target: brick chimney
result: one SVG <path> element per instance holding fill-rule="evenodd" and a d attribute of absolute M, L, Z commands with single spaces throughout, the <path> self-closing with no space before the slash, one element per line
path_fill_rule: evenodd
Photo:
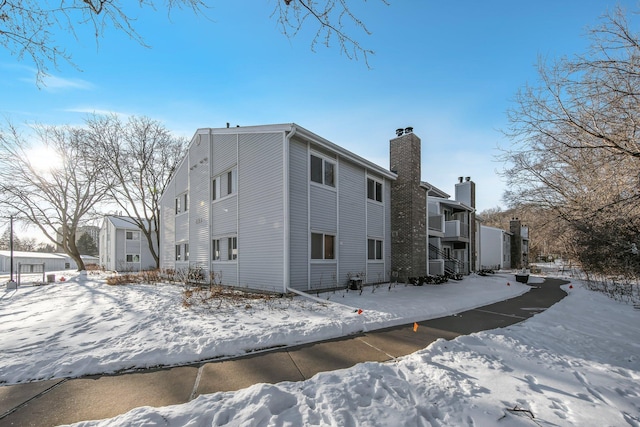
<path fill-rule="evenodd" d="M 470 271 L 477 271 L 479 268 L 479 258 L 478 249 L 480 245 L 477 231 L 476 214 L 475 210 L 476 206 L 476 186 L 470 177 L 460 178 L 458 183 L 455 186 L 455 200 L 464 204 L 474 209 L 469 216 L 469 223 L 470 231 L 469 235 L 470 243 Z"/>
<path fill-rule="evenodd" d="M 511 269 L 520 269 L 526 267 L 523 265 L 522 246 L 522 234 L 521 236 L 522 226 L 521 222 L 518 217 L 510 219 L 511 246 Z"/>
<path fill-rule="evenodd" d="M 427 256 L 426 191 L 421 185 L 421 140 L 413 132 L 413 128 L 396 129 L 397 137 L 390 140 L 390 170 L 398 175 L 397 180 L 391 183 L 391 270 L 398 273 L 398 280 L 404 282 L 410 277 L 423 276 L 427 274 Z"/>

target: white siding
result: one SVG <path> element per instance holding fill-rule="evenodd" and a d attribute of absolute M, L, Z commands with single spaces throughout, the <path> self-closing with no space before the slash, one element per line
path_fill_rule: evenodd
<path fill-rule="evenodd" d="M 238 136 L 235 134 L 214 135 L 211 142 L 211 167 L 212 177 L 216 176 L 226 171 L 236 165 L 237 161 L 237 142 Z"/>
<path fill-rule="evenodd" d="M 309 288 L 310 290 L 317 289 L 323 289 L 335 287 L 337 279 L 336 264 L 335 262 L 331 262 L 327 263 L 312 263 L 310 266 L 310 283 Z"/>
<path fill-rule="evenodd" d="M 327 233 L 337 233 L 337 192 L 331 187 L 320 185 L 310 185 L 310 202 L 311 224 L 311 229 L 315 231 L 321 231 Z M 309 182 L 308 176 L 306 181 Z"/>
<path fill-rule="evenodd" d="M 211 207 L 212 211 L 211 216 L 212 217 L 211 230 L 212 238 L 217 238 L 219 237 L 237 233 L 237 196 L 234 195 L 221 200 L 213 202 Z"/>
<path fill-rule="evenodd" d="M 380 262 L 369 262 L 367 268 L 367 278 L 366 276 L 367 283 L 381 283 L 387 281 L 386 273 L 384 264 Z"/>
<path fill-rule="evenodd" d="M 199 134 L 189 150 L 190 170 L 190 181 L 188 198 L 189 206 L 188 212 L 189 222 L 189 235 L 188 239 L 190 256 L 189 260 L 190 266 L 200 266 L 208 273 L 210 241 L 209 229 L 210 187 L 209 147 L 209 134 Z"/>
<path fill-rule="evenodd" d="M 216 284 L 221 284 L 229 286 L 238 286 L 237 278 L 238 276 L 237 271 L 238 267 L 236 262 L 213 262 L 211 268 L 211 272 L 214 273 Z M 224 250 L 226 260 L 226 247 Z"/>
<path fill-rule="evenodd" d="M 308 190 L 309 186 L 308 171 L 308 156 L 306 144 L 292 138 L 289 151 L 289 204 L 290 216 L 289 220 L 290 234 L 290 286 L 295 289 L 304 291 L 308 289 L 309 243 L 308 204 Z"/>
<path fill-rule="evenodd" d="M 175 219 L 174 206 L 175 192 L 172 185 L 168 185 L 161 199 L 160 240 L 161 249 L 160 252 L 160 267 L 163 269 L 175 269 L 175 234 L 176 230 L 175 225 Z"/>
<path fill-rule="evenodd" d="M 384 216 L 385 220 L 384 248 L 385 270 L 385 280 L 391 280 L 390 270 L 391 270 L 391 197 L 391 181 L 385 179 L 383 186 L 384 188 L 384 196 L 383 200 L 385 205 L 385 214 Z M 428 256 L 428 250 L 427 252 L 427 258 Z"/>
<path fill-rule="evenodd" d="M 180 194 L 188 189 L 188 181 L 189 161 L 188 157 L 185 157 L 177 169 L 173 180 L 173 184 L 174 196 Z"/>
<path fill-rule="evenodd" d="M 384 206 L 378 202 L 368 201 L 367 204 L 367 235 L 370 237 L 382 238 L 384 235 L 385 226 L 384 225 Z"/>
<path fill-rule="evenodd" d="M 367 243 L 366 222 L 362 220 L 367 217 L 366 204 L 366 174 L 363 168 L 345 161 L 341 161 L 339 175 L 339 230 L 339 275 L 337 281 L 339 286 L 347 286 L 349 273 L 353 276 L 359 274 L 364 274 L 366 270 L 366 247 Z"/>
<path fill-rule="evenodd" d="M 238 190 L 239 222 L 238 245 L 239 278 L 240 286 L 247 286 L 251 288 L 275 291 L 279 290 L 284 291 L 284 235 L 283 134 L 256 134 L 240 135 L 238 171 Z"/>

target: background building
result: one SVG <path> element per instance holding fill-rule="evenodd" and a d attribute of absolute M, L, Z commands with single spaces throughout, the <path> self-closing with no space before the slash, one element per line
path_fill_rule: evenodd
<path fill-rule="evenodd" d="M 125 216 L 105 216 L 100 232 L 99 261 L 101 266 L 108 270 L 119 271 L 137 271 L 155 269 L 156 263 L 150 251 L 148 242 L 143 233 L 132 218 Z"/>

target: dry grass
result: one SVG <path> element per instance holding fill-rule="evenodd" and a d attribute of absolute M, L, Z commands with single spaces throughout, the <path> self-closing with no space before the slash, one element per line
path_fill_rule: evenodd
<path fill-rule="evenodd" d="M 225 306 L 243 307 L 247 310 L 253 308 L 254 303 L 267 302 L 278 299 L 283 300 L 281 295 L 258 293 L 243 291 L 220 285 L 212 285 L 210 286 L 185 286 L 183 291 L 182 302 L 183 307 L 187 308 L 196 307 L 194 306 L 219 309 Z"/>

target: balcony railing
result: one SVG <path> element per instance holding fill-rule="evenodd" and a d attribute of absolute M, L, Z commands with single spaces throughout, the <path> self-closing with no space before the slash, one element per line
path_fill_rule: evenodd
<path fill-rule="evenodd" d="M 445 264 L 444 266 L 445 261 L 442 259 L 437 259 L 435 260 L 430 260 L 429 263 L 429 274 L 432 275 L 444 275 L 445 271 Z"/>
<path fill-rule="evenodd" d="M 459 220 L 451 220 L 445 222 L 445 238 L 462 238 L 469 239 L 469 225 L 466 223 Z"/>
<path fill-rule="evenodd" d="M 443 233 L 444 231 L 444 216 L 442 215 L 434 215 L 428 217 L 428 223 L 429 229 L 435 231 Z"/>

